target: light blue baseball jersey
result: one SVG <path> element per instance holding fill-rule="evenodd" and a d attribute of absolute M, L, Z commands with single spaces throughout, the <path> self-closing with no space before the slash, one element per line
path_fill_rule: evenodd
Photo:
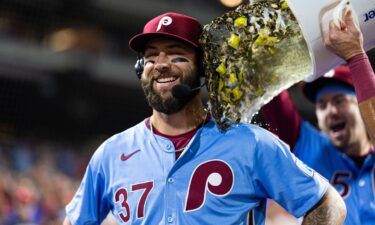
<path fill-rule="evenodd" d="M 347 207 L 347 214 L 344 225 L 375 225 L 375 154 L 373 153 L 367 156 L 361 169 L 348 157 L 333 146 L 329 139 L 306 121 L 301 124 L 300 136 L 294 149 L 295 155 L 309 166 L 313 168 L 330 181 L 333 186 L 337 189 L 344 199 Z"/>
<path fill-rule="evenodd" d="M 176 161 L 174 153 L 164 152 L 159 146 L 169 150 L 174 150 L 173 144 L 168 140 L 160 136 L 153 138 L 144 121 L 133 127 L 108 139 L 97 150 L 90 161 L 82 182 L 72 201 L 66 206 L 66 213 L 72 224 L 100 224 L 110 210 L 120 224 L 146 225 L 169 224 L 197 224 L 201 225 L 216 224 L 247 224 L 249 210 L 253 209 L 253 224 L 262 225 L 265 220 L 266 199 L 271 197 L 296 217 L 302 216 L 320 200 L 329 185 L 327 181 L 318 174 L 306 166 L 291 153 L 286 145 L 269 132 L 259 127 L 247 124 L 239 124 L 221 133 L 213 120 L 209 120 L 194 136 L 181 156 Z"/>

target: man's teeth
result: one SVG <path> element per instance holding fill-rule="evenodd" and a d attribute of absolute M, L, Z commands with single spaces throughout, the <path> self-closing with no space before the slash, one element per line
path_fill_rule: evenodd
<path fill-rule="evenodd" d="M 175 77 L 161 77 L 163 78 L 158 78 L 157 81 L 159 83 L 163 83 L 172 82 L 178 79 Z"/>

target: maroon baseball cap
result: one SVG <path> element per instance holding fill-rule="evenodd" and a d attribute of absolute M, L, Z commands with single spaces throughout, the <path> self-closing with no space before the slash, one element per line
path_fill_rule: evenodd
<path fill-rule="evenodd" d="M 348 88 L 353 90 L 354 93 L 354 88 L 352 79 L 349 68 L 346 66 L 339 66 L 334 69 L 328 72 L 321 77 L 314 81 L 309 83 L 306 83 L 302 86 L 302 90 L 306 98 L 310 101 L 314 103 L 316 102 L 316 98 L 319 91 L 323 88 L 329 85 L 337 85 L 345 87 L 343 88 Z"/>
<path fill-rule="evenodd" d="M 197 48 L 200 48 L 199 39 L 202 32 L 202 26 L 197 19 L 192 17 L 181 14 L 170 12 L 163 14 L 158 16 L 151 20 L 145 25 L 142 33 L 136 35 L 129 41 L 129 45 L 131 49 L 137 52 L 143 52 L 146 44 L 149 40 L 158 37 L 166 37 L 178 39 L 188 43 L 192 45 Z"/>

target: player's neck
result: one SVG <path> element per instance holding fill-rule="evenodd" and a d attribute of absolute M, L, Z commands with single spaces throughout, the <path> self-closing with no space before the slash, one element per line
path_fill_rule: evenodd
<path fill-rule="evenodd" d="M 150 121 L 155 128 L 160 132 L 167 135 L 177 135 L 182 134 L 194 129 L 199 126 L 203 124 L 204 120 L 205 120 L 206 114 L 205 110 L 198 94 L 194 99 L 190 102 L 180 111 L 176 113 L 168 115 L 154 110 Z"/>
<path fill-rule="evenodd" d="M 368 139 L 369 138 L 365 138 L 358 141 L 358 142 L 353 144 L 342 150 L 345 154 L 351 157 L 360 157 L 365 156 L 370 153 L 368 152 L 374 148 L 374 147 Z"/>

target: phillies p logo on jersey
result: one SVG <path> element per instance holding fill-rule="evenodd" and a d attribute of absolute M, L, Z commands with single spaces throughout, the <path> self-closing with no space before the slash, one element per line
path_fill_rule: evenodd
<path fill-rule="evenodd" d="M 201 208 L 204 204 L 206 197 L 207 192 L 213 195 L 218 196 L 224 196 L 230 193 L 233 187 L 234 183 L 234 174 L 232 168 L 225 162 L 221 160 L 210 160 L 212 161 L 207 161 L 197 166 L 192 175 L 190 181 L 188 191 L 186 198 L 185 212 L 193 211 Z"/>

